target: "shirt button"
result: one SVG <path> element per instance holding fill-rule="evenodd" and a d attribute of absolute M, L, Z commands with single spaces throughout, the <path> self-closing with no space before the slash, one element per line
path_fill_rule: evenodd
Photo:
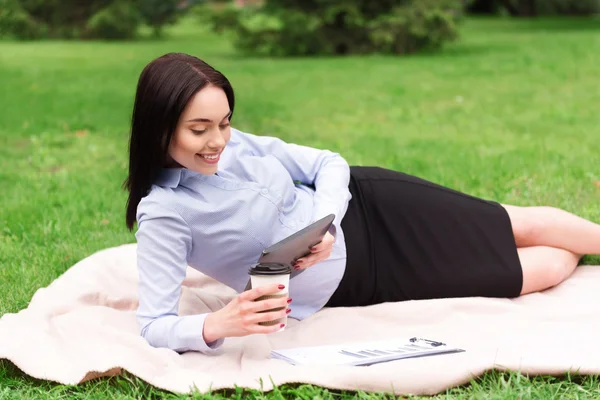
<path fill-rule="evenodd" d="M 262 194 L 265 195 L 269 193 L 269 190 L 267 188 L 263 188 L 261 191 Z"/>

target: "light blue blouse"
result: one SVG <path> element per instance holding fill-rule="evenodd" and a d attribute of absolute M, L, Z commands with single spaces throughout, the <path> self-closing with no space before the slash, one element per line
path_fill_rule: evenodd
<path fill-rule="evenodd" d="M 289 317 L 302 320 L 322 308 L 336 289 L 344 273 L 346 262 L 346 250 L 343 232 L 340 225 L 351 197 L 348 187 L 350 176 L 349 164 L 339 155 L 327 150 L 319 150 L 285 142 L 277 138 L 248 134 L 232 128 L 230 140 L 222 154 L 216 175 L 204 175 L 185 169 L 163 169 L 148 195 L 142 199 L 137 210 L 138 229 L 136 233 L 139 280 L 139 304 L 137 316 L 142 336 L 154 347 L 165 347 L 180 352 L 189 351 L 212 352 L 222 345 L 223 339 L 208 344 L 203 339 L 203 324 L 207 314 L 178 316 L 181 287 L 188 265 L 238 291 L 243 292 L 249 278 L 248 269 L 257 262 L 262 250 L 328 214 L 335 214 L 333 229 L 336 240 L 330 257 L 291 279 L 289 291 L 293 300 Z"/>

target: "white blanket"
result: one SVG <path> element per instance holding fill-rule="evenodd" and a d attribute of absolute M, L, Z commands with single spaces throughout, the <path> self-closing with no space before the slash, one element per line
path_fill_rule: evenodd
<path fill-rule="evenodd" d="M 152 348 L 139 336 L 135 316 L 137 304 L 135 245 L 129 244 L 96 253 L 76 264 L 46 288 L 37 291 L 27 309 L 0 317 L 0 357 L 10 360 L 26 373 L 36 378 L 68 384 L 76 384 L 96 377 L 114 375 L 126 370 L 154 386 L 174 392 L 185 393 L 196 387 L 200 392 L 238 386 L 269 391 L 273 384 L 301 382 L 337 389 L 393 392 L 397 394 L 435 394 L 464 383 L 491 369 L 509 369 L 531 374 L 562 374 L 568 372 L 599 375 L 600 368 L 600 266 L 580 266 L 571 278 L 556 288 L 515 299 L 464 298 L 390 303 L 360 308 L 326 309 L 301 322 L 290 320 L 285 332 L 226 339 L 221 354 L 209 356 L 192 352 L 181 354 L 165 349 Z M 420 336 L 446 342 L 467 350 L 462 353 L 388 362 L 367 367 L 327 367 L 293 366 L 283 361 L 269 359 L 270 349 L 413 336 Z M 184 285 L 180 309 L 181 314 L 199 313 L 218 309 L 235 296 L 235 292 L 190 268 Z"/>

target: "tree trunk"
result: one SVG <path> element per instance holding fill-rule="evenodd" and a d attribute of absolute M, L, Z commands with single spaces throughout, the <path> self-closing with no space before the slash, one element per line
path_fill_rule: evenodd
<path fill-rule="evenodd" d="M 501 0 L 502 5 L 504 6 L 511 16 L 520 17 L 533 17 L 537 16 L 536 0 L 519 0 L 515 2 L 514 0 Z"/>
<path fill-rule="evenodd" d="M 519 12 L 520 16 L 530 17 L 534 17 L 537 16 L 536 1 L 537 0 L 521 0 L 519 3 Z"/>
<path fill-rule="evenodd" d="M 498 11 L 498 2 L 494 0 L 476 0 L 472 2 L 467 8 L 469 13 L 476 14 L 496 14 Z M 465 4 L 468 1 L 463 0 Z"/>
<path fill-rule="evenodd" d="M 511 0 L 500 0 L 501 3 L 507 11 L 511 16 L 518 16 L 518 11 L 517 7 L 513 4 Z"/>

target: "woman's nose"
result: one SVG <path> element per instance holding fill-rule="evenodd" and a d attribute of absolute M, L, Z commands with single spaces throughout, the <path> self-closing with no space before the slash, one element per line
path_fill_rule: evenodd
<path fill-rule="evenodd" d="M 217 149 L 222 149 L 225 145 L 226 143 L 223 134 L 220 130 L 216 130 L 216 131 L 211 137 L 208 143 L 209 147 Z"/>

